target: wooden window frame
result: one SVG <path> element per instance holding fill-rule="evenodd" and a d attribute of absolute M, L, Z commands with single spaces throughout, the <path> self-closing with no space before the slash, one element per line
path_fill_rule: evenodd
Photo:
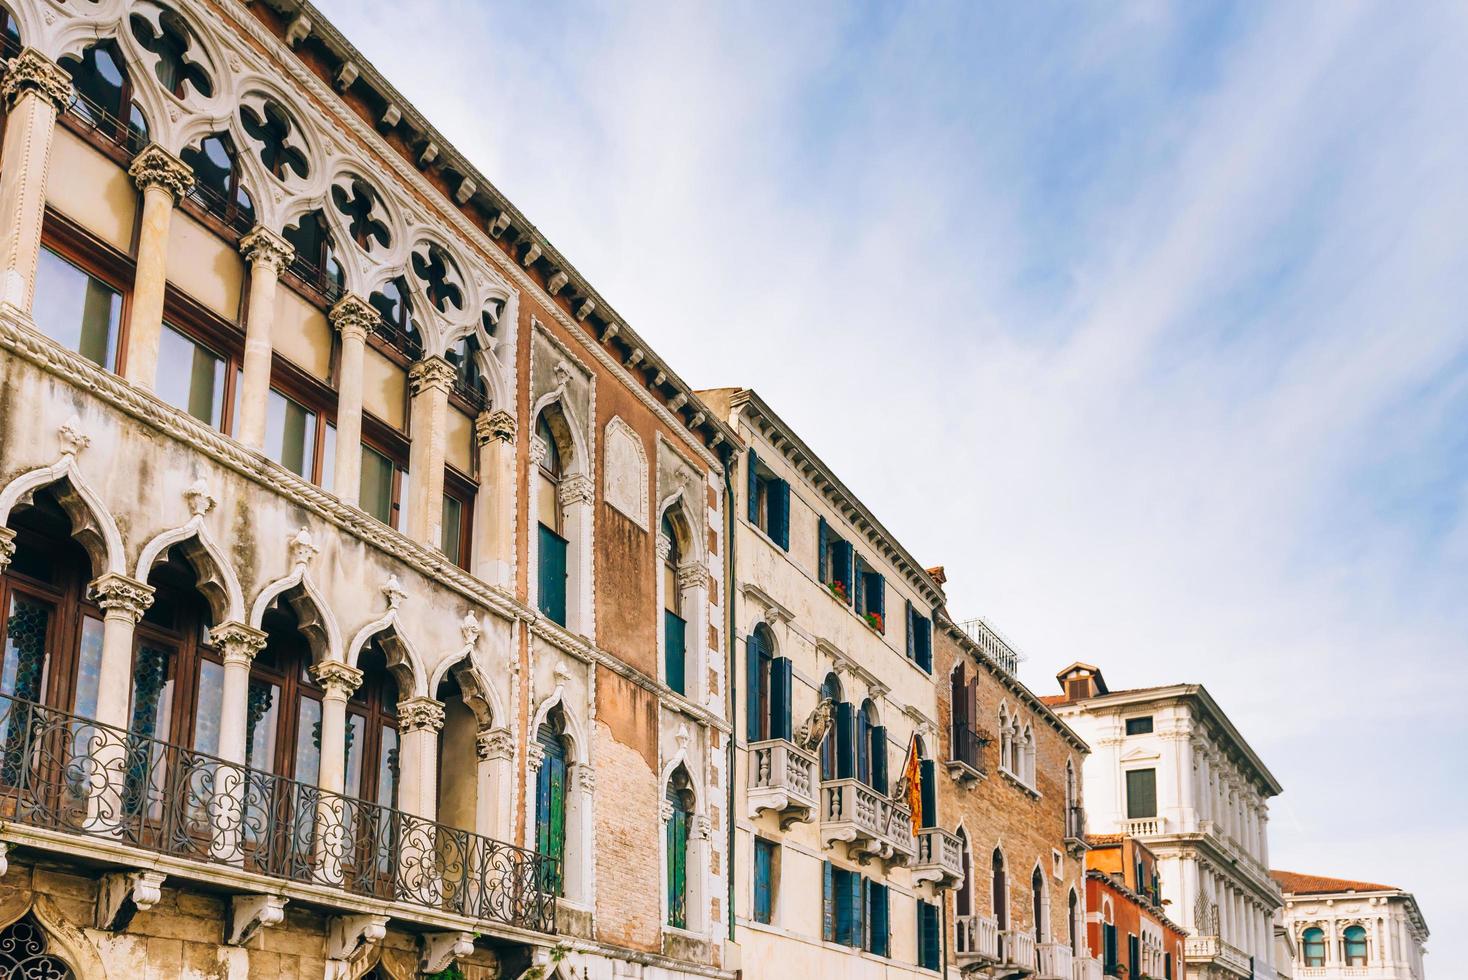
<path fill-rule="evenodd" d="M 43 215 L 41 245 L 116 292 L 120 297 L 115 363 L 103 369 L 120 376 L 126 368 L 126 355 L 132 309 L 132 287 L 135 277 L 135 262 L 131 257 L 98 238 L 74 221 L 47 205 Z"/>
<path fill-rule="evenodd" d="M 467 570 L 471 567 L 473 558 L 472 549 L 475 505 L 480 485 L 468 475 L 463 473 L 451 464 L 446 463 L 443 491 L 444 495 L 456 499 L 461 504 L 461 518 L 460 522 L 458 567 Z"/>

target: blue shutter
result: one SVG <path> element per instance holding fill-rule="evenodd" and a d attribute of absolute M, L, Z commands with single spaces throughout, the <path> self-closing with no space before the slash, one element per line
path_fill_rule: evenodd
<path fill-rule="evenodd" d="M 919 899 L 917 903 L 919 952 L 918 965 L 922 968 L 935 971 L 940 970 L 941 944 L 939 913 L 938 906 Z"/>
<path fill-rule="evenodd" d="M 890 955 L 889 894 L 887 886 L 873 882 L 870 887 L 871 899 L 871 921 L 869 927 L 871 935 L 871 950 L 874 954 L 886 957 Z"/>
<path fill-rule="evenodd" d="M 827 549 L 827 536 L 828 526 L 823 517 L 818 517 L 818 540 L 817 544 L 818 550 L 818 578 L 821 583 L 829 583 L 831 579 Z"/>
<path fill-rule="evenodd" d="M 772 539 L 784 549 L 789 551 L 789 526 L 790 490 L 788 482 L 779 479 L 771 488 L 770 495 L 772 512 L 770 521 Z"/>
<path fill-rule="evenodd" d="M 686 694 L 685 678 L 686 670 L 686 622 L 671 611 L 664 610 L 665 630 L 665 670 L 667 685 L 678 694 Z"/>
<path fill-rule="evenodd" d="M 830 861 L 823 861 L 822 931 L 824 941 L 832 942 L 836 941 L 836 899 L 834 883 L 834 868 Z"/>
<path fill-rule="evenodd" d="M 933 667 L 933 621 L 927 617 L 919 615 L 915 617 L 915 623 L 918 628 L 917 659 L 918 666 L 931 674 Z"/>
<path fill-rule="evenodd" d="M 936 788 L 935 761 L 930 759 L 921 759 L 920 764 L 921 794 L 922 810 L 920 826 L 925 827 L 936 827 Z"/>
<path fill-rule="evenodd" d="M 856 755 L 856 778 L 865 784 L 871 785 L 870 723 L 864 710 L 856 710 L 855 715 L 854 736 Z"/>
<path fill-rule="evenodd" d="M 761 678 L 760 659 L 761 643 L 757 633 L 751 633 L 746 642 L 746 701 L 747 741 L 752 742 L 760 740 L 761 734 L 760 699 L 760 686 Z"/>
<path fill-rule="evenodd" d="M 878 725 L 870 727 L 871 778 L 870 786 L 882 794 L 888 793 L 888 744 L 885 726 Z"/>
<path fill-rule="evenodd" d="M 769 923 L 772 918 L 772 872 L 774 845 L 768 841 L 756 837 L 755 849 L 754 916 L 758 922 Z"/>
<path fill-rule="evenodd" d="M 885 577 L 874 572 L 873 577 L 876 595 L 874 600 L 869 600 L 873 609 L 882 619 L 885 628 L 886 615 L 885 600 Z"/>
<path fill-rule="evenodd" d="M 862 563 L 860 557 L 854 553 L 854 549 L 851 563 L 852 575 L 851 592 L 855 609 L 859 614 L 865 611 L 865 600 L 864 577 L 862 573 Z"/>
<path fill-rule="evenodd" d="M 849 778 L 853 776 L 855 767 L 853 755 L 854 710 L 852 704 L 842 701 L 835 705 L 836 778 Z"/>
<path fill-rule="evenodd" d="M 749 522 L 758 525 L 758 484 L 757 467 L 758 461 L 756 453 L 752 447 L 748 450 L 747 463 L 747 511 Z"/>
<path fill-rule="evenodd" d="M 834 869 L 835 913 L 835 942 L 850 946 L 859 945 L 861 938 L 860 877 L 844 869 Z"/>
<path fill-rule="evenodd" d="M 850 910 L 847 936 L 845 941 L 848 946 L 863 946 L 865 937 L 865 889 L 866 879 L 854 872 L 845 872 L 847 884 L 845 891 L 847 904 Z"/>
<path fill-rule="evenodd" d="M 854 598 L 855 592 L 854 580 L 855 576 L 855 552 L 851 543 L 843 540 L 840 549 L 842 560 L 843 583 L 846 587 L 847 603 L 851 604 Z"/>
<path fill-rule="evenodd" d="M 792 739 L 792 693 L 793 671 L 792 661 L 787 658 L 778 658 L 772 662 L 771 677 L 771 707 L 772 715 L 770 727 L 770 737 L 775 738 Z"/>
<path fill-rule="evenodd" d="M 916 660 L 917 648 L 915 632 L 916 628 L 916 620 L 914 606 L 909 599 L 905 604 L 906 612 L 906 656 L 911 660 Z"/>
<path fill-rule="evenodd" d="M 537 526 L 539 531 L 538 566 L 538 607 L 541 613 L 562 626 L 566 625 L 567 541 L 548 527 L 542 524 Z"/>

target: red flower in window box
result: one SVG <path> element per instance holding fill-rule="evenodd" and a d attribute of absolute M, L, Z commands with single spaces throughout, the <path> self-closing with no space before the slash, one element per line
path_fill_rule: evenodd
<path fill-rule="evenodd" d="M 844 583 L 837 580 L 828 583 L 828 587 L 833 595 L 844 602 L 848 602 L 849 598 Z"/>
<path fill-rule="evenodd" d="M 877 612 L 868 611 L 864 615 L 865 622 L 872 628 L 884 634 L 885 628 L 883 617 Z"/>

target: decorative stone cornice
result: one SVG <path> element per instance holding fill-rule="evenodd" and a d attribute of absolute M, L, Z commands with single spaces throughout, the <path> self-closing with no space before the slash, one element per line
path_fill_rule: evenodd
<path fill-rule="evenodd" d="M 515 418 L 508 412 L 501 409 L 490 412 L 482 412 L 475 419 L 475 435 L 477 443 L 482 446 L 488 444 L 493 438 L 512 445 L 515 441 L 516 425 Z"/>
<path fill-rule="evenodd" d="M 347 700 L 363 682 L 363 671 L 340 661 L 328 660 L 311 665 L 309 672 L 315 682 L 325 690 L 327 696 Z"/>
<path fill-rule="evenodd" d="M 334 304 L 328 314 L 329 321 L 344 339 L 350 338 L 364 340 L 380 320 L 380 316 L 376 309 L 366 300 L 355 294 L 348 293 Z"/>
<path fill-rule="evenodd" d="M 6 64 L 4 79 L 0 83 L 0 99 L 8 108 L 12 108 L 26 92 L 35 92 L 50 102 L 58 113 L 64 110 L 72 101 L 73 89 L 71 77 L 63 68 L 35 48 L 26 47 Z"/>
<path fill-rule="evenodd" d="M 514 755 L 515 741 L 512 733 L 506 728 L 481 729 L 476 734 L 476 756 L 482 761 L 512 760 Z"/>
<path fill-rule="evenodd" d="M 210 630 L 210 640 L 221 652 L 226 665 L 239 664 L 249 667 L 256 655 L 266 646 L 267 635 L 262 631 L 237 622 L 226 622 Z"/>
<path fill-rule="evenodd" d="M 563 479 L 559 488 L 559 500 L 562 506 L 573 506 L 579 504 L 591 504 L 595 498 L 595 486 L 591 478 L 584 474 L 575 474 Z"/>
<path fill-rule="evenodd" d="M 294 259 L 295 247 L 281 236 L 262 225 L 257 225 L 239 241 L 239 249 L 245 261 L 253 267 L 267 267 L 277 276 L 286 269 Z"/>
<path fill-rule="evenodd" d="M 443 357 L 438 355 L 429 355 L 411 365 L 408 375 L 410 394 L 414 397 L 429 391 L 435 390 L 446 392 L 450 390 L 457 375 L 457 369 Z"/>
<path fill-rule="evenodd" d="M 156 143 L 151 143 L 135 156 L 128 169 L 128 173 L 140 191 L 156 185 L 169 191 L 176 200 L 187 194 L 195 183 L 192 170 L 178 158 Z"/>
<path fill-rule="evenodd" d="M 445 719 L 444 703 L 430 697 L 421 696 L 404 700 L 398 703 L 397 710 L 400 731 L 406 733 L 422 731 L 438 732 L 443 726 Z"/>
<path fill-rule="evenodd" d="M 128 617 L 135 625 L 152 604 L 155 589 L 151 586 L 117 573 L 109 572 L 100 576 L 88 585 L 87 593 L 89 600 L 96 603 L 109 615 L 119 613 Z"/>

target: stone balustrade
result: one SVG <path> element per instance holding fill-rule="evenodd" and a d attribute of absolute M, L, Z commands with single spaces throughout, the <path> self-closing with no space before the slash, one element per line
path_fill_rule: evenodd
<path fill-rule="evenodd" d="M 752 820 L 767 811 L 776 813 L 782 830 L 796 823 L 810 821 L 817 807 L 816 785 L 817 761 L 815 754 L 798 747 L 789 740 L 781 738 L 752 742 L 749 747 L 747 796 L 749 816 Z"/>
<path fill-rule="evenodd" d="M 911 826 L 911 814 L 908 808 L 852 777 L 822 782 L 821 817 L 821 835 L 823 847 L 838 842 L 848 843 L 853 854 L 861 863 L 875 856 L 889 866 L 906 866 L 916 855 L 916 842 Z"/>

